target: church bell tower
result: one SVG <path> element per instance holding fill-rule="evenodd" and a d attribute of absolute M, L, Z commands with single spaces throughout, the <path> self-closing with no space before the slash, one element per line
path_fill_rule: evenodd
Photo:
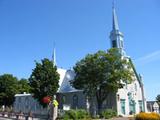
<path fill-rule="evenodd" d="M 123 38 L 124 37 L 122 32 L 120 32 L 118 23 L 118 19 L 116 13 L 115 7 L 115 3 L 113 2 L 112 10 L 112 14 L 113 18 L 111 19 L 113 19 L 112 24 L 112 31 L 110 33 L 111 47 L 114 48 L 118 48 L 120 53 L 122 54 L 120 55 L 125 55 L 124 47 L 124 43 Z"/>

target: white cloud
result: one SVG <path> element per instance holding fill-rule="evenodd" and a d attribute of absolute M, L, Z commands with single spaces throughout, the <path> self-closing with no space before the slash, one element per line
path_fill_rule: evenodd
<path fill-rule="evenodd" d="M 144 64 L 156 61 L 160 60 L 160 50 L 156 50 L 158 51 L 155 51 L 145 56 L 139 58 L 134 61 L 139 64 Z"/>

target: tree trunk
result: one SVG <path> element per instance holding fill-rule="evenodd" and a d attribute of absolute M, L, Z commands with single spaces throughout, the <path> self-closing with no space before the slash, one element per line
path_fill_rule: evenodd
<path fill-rule="evenodd" d="M 99 91 L 97 91 L 96 96 L 98 108 L 98 115 L 100 115 L 102 111 L 102 104 L 104 100 L 104 95 L 102 93 L 102 89 L 99 89 Z"/>
<path fill-rule="evenodd" d="M 96 116 L 96 108 L 95 99 L 93 97 L 88 101 L 90 101 L 89 110 L 92 117 L 95 118 Z"/>
<path fill-rule="evenodd" d="M 102 102 L 97 100 L 98 108 L 98 114 L 100 115 L 102 111 Z"/>

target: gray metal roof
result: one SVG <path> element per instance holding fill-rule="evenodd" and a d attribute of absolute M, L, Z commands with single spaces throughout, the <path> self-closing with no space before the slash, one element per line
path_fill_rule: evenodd
<path fill-rule="evenodd" d="M 71 86 L 70 81 L 73 80 L 74 80 L 75 74 L 73 70 L 67 70 L 64 75 L 63 79 L 58 92 L 61 93 L 73 92 L 80 91 Z"/>

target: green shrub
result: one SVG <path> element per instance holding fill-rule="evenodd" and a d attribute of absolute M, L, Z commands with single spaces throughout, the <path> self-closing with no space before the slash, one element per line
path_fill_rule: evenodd
<path fill-rule="evenodd" d="M 2 110 L 4 109 L 0 108 L 0 112 L 4 111 Z"/>
<path fill-rule="evenodd" d="M 135 120 L 160 120 L 160 115 L 156 113 L 142 113 L 144 112 L 140 113 L 135 116 Z"/>
<path fill-rule="evenodd" d="M 73 110 L 67 110 L 69 111 L 65 111 L 65 113 L 63 117 L 64 119 L 65 120 L 71 119 L 76 120 L 77 116 L 76 117 L 76 112 Z"/>
<path fill-rule="evenodd" d="M 115 110 L 111 109 L 107 109 L 103 111 L 101 115 L 103 118 L 107 119 L 112 118 L 116 116 L 117 116 L 117 112 Z"/>
<path fill-rule="evenodd" d="M 61 117 L 65 120 L 69 120 L 68 119 L 72 120 L 85 119 L 89 119 L 90 117 L 86 110 L 80 109 L 78 110 L 73 110 L 65 111 L 65 114 Z"/>
<path fill-rule="evenodd" d="M 82 109 L 77 110 L 75 111 L 78 119 L 90 118 L 89 117 L 89 115 L 87 111 Z"/>

